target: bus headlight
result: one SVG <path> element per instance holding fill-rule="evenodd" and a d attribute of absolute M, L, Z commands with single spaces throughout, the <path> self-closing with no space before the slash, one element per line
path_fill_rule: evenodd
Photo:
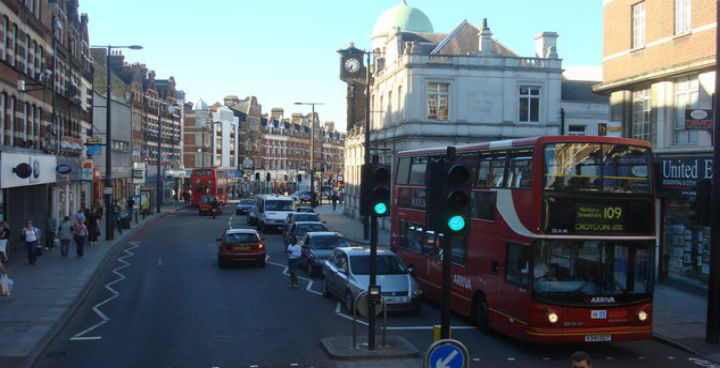
<path fill-rule="evenodd" d="M 555 323 L 559 320 L 559 318 L 557 314 L 553 312 L 552 312 L 547 315 L 548 319 L 549 322 L 554 324 Z"/>
<path fill-rule="evenodd" d="M 647 320 L 648 316 L 648 314 L 644 311 L 639 311 L 637 315 L 639 320 L 642 322 L 645 322 Z"/>

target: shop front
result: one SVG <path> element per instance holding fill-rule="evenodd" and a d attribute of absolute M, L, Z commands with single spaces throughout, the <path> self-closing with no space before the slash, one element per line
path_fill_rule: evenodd
<path fill-rule="evenodd" d="M 77 157 L 57 157 L 56 178 L 56 182 L 52 186 L 52 213 L 59 219 L 72 214 L 83 208 L 89 208 L 91 204 L 92 182 L 92 161 L 84 160 Z"/>
<path fill-rule="evenodd" d="M 134 188 L 132 182 L 132 168 L 128 167 L 113 167 L 111 179 L 112 193 L 112 199 L 117 201 L 122 204 L 133 194 Z M 104 207 L 104 198 L 103 191 L 105 184 L 105 167 L 94 168 L 93 191 L 93 203 L 95 206 Z"/>
<path fill-rule="evenodd" d="M 691 210 L 690 199 L 695 196 L 694 187 L 699 179 L 712 179 L 712 155 L 656 155 L 657 192 L 660 203 L 660 230 L 659 237 L 661 244 L 661 249 L 659 261 L 659 279 L 677 281 L 690 285 L 706 288 L 708 283 L 711 236 L 710 227 L 699 225 L 689 216 Z"/>
<path fill-rule="evenodd" d="M 11 229 L 22 229 L 26 220 L 32 220 L 34 224 L 42 224 L 52 204 L 52 193 L 51 186 L 56 180 L 56 173 L 57 165 L 56 156 L 30 153 L 0 152 L 0 186 L 2 190 L 0 197 L 2 212 L 0 216 L 2 220 L 8 222 Z M 23 249 L 18 236 L 10 236 L 8 253 L 13 253 Z"/>

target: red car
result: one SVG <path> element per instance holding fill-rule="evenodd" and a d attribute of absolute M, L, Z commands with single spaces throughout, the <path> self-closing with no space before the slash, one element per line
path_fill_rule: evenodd
<path fill-rule="evenodd" d="M 263 240 L 256 230 L 252 229 L 229 229 L 221 237 L 217 239 L 220 243 L 218 250 L 218 266 L 222 268 L 228 264 L 241 262 L 254 263 L 261 267 L 265 267 L 266 252 Z"/>

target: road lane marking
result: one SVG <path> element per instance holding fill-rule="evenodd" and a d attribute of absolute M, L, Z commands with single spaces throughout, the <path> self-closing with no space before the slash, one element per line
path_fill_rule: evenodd
<path fill-rule="evenodd" d="M 88 340 L 98 340 L 102 338 L 101 336 L 83 336 L 110 321 L 110 318 L 102 312 L 99 308 L 105 304 L 117 298 L 120 294 L 111 287 L 113 285 L 127 278 L 122 274 L 119 271 L 131 265 L 130 263 L 125 261 L 124 259 L 135 255 L 131 250 L 139 247 L 139 242 L 128 242 L 129 246 L 122 250 L 126 253 L 126 255 L 117 259 L 118 262 L 125 263 L 111 271 L 119 277 L 106 284 L 105 288 L 110 291 L 113 295 L 99 303 L 93 306 L 92 310 L 101 318 L 101 321 L 90 327 L 76 334 L 70 338 L 71 341 Z"/>

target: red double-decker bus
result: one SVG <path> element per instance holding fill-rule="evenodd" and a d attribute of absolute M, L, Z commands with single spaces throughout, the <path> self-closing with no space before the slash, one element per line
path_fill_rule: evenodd
<path fill-rule="evenodd" d="M 647 339 L 652 335 L 652 306 L 655 238 L 653 165 L 650 146 L 647 142 L 620 138 L 551 136 L 482 143 L 457 147 L 457 156 L 472 169 L 471 214 L 470 228 L 467 236 L 452 236 L 451 308 L 458 313 L 471 317 L 482 330 L 490 328 L 518 339 L 535 342 L 584 342 Z M 446 148 L 403 151 L 396 156 L 391 221 L 391 245 L 421 284 L 426 297 L 440 301 L 442 296 L 442 253 L 438 235 L 426 228 L 425 197 L 428 159 L 445 155 Z"/>
<path fill-rule="evenodd" d="M 200 198 L 204 196 L 214 196 L 218 198 L 218 201 L 224 204 L 228 201 L 231 189 L 232 180 L 230 176 L 230 170 L 210 168 L 204 168 L 202 169 L 193 169 L 191 173 L 191 202 L 192 206 L 198 206 L 200 202 Z"/>

